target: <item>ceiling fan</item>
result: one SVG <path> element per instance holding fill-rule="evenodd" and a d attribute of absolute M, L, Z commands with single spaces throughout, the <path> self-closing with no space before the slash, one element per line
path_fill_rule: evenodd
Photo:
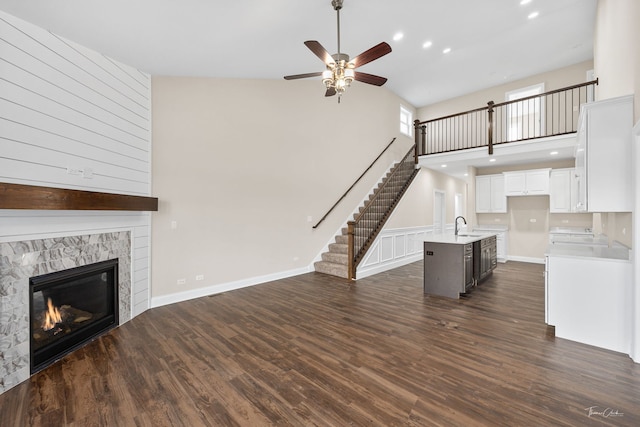
<path fill-rule="evenodd" d="M 331 3 L 334 9 L 337 13 L 337 41 L 338 53 L 331 55 L 328 52 L 319 42 L 314 40 L 306 41 L 303 43 L 326 64 L 326 71 L 285 76 L 284 79 L 289 80 L 322 76 L 322 82 L 325 84 L 326 90 L 325 96 L 331 96 L 338 95 L 338 102 L 340 102 L 340 97 L 350 85 L 355 80 L 372 85 L 381 86 L 387 81 L 387 78 L 360 72 L 354 70 L 357 68 L 381 57 L 393 51 L 388 43 L 382 42 L 350 60 L 349 55 L 345 54 L 340 51 L 340 11 L 342 8 L 343 0 L 332 0 Z"/>

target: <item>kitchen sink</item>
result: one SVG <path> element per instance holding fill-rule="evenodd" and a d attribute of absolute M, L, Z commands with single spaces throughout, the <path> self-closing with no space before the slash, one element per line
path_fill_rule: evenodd
<path fill-rule="evenodd" d="M 479 237 L 483 235 L 483 234 L 465 233 L 459 233 L 458 236 L 465 237 Z"/>

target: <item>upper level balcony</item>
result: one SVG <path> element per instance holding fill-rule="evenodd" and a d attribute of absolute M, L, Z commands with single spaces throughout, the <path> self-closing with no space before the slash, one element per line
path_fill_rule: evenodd
<path fill-rule="evenodd" d="M 596 80 L 568 87 L 498 103 L 490 101 L 483 107 L 435 119 L 414 122 L 414 132 L 420 165 L 460 177 L 466 172 L 468 166 L 490 166 L 489 159 L 500 159 L 500 164 L 507 164 L 542 161 L 549 158 L 549 152 L 557 152 L 556 159 L 573 157 L 576 141 L 575 137 L 581 105 L 594 100 Z"/>

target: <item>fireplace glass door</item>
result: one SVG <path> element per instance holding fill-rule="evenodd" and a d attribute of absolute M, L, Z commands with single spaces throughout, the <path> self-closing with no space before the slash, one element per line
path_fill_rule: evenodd
<path fill-rule="evenodd" d="M 30 278 L 31 373 L 34 373 L 49 365 L 68 353 L 117 325 L 118 321 L 118 260 L 114 259 Z"/>

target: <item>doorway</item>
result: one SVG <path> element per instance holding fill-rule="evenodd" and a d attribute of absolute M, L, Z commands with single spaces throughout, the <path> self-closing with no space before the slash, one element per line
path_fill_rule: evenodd
<path fill-rule="evenodd" d="M 445 232 L 446 204 L 445 203 L 445 192 L 440 190 L 434 190 L 434 211 L 433 230 L 434 234 L 444 234 Z"/>

